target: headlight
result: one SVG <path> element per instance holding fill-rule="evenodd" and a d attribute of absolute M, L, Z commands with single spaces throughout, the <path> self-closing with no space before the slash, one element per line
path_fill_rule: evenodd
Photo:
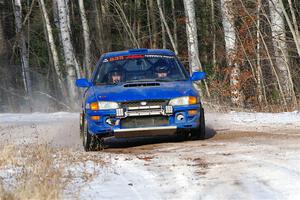
<path fill-rule="evenodd" d="M 115 109 L 119 108 L 119 106 L 117 102 L 107 101 L 100 101 L 98 102 L 93 102 L 89 104 L 86 104 L 86 108 L 94 111 L 101 110 L 111 109 Z"/>
<path fill-rule="evenodd" d="M 197 97 L 191 96 L 184 96 L 186 97 L 181 97 L 172 99 L 170 100 L 169 105 L 175 106 L 184 105 L 190 105 L 198 103 Z"/>

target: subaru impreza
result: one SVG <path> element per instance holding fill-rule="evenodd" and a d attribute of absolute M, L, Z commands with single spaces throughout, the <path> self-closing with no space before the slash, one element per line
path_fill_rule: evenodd
<path fill-rule="evenodd" d="M 96 67 L 91 79 L 77 79 L 76 85 L 85 89 L 83 94 L 82 109 L 80 120 L 80 130 L 83 140 L 84 150 L 89 151 L 103 147 L 103 141 L 105 137 L 126 138 L 152 136 L 175 135 L 182 135 L 198 139 L 205 139 L 205 126 L 204 111 L 199 93 L 194 86 L 193 82 L 201 80 L 205 78 L 205 72 L 195 72 L 190 76 L 185 68 L 173 52 L 169 50 L 151 49 L 131 49 L 127 51 L 104 53 L 97 63 Z"/>

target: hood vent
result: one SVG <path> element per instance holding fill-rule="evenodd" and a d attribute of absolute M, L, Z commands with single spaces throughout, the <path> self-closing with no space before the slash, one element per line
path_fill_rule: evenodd
<path fill-rule="evenodd" d="M 147 87 L 156 86 L 160 86 L 160 84 L 158 83 L 132 83 L 128 84 L 125 84 L 124 87 Z"/>

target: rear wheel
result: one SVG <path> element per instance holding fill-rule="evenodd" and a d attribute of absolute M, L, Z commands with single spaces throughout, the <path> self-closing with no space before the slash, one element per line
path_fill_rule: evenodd
<path fill-rule="evenodd" d="M 192 131 L 192 138 L 195 139 L 202 139 L 202 140 L 206 138 L 205 123 L 205 119 L 204 110 L 201 106 L 200 111 L 199 127 L 198 128 Z"/>
<path fill-rule="evenodd" d="M 93 151 L 102 150 L 104 146 L 103 144 L 104 142 L 103 138 L 100 138 L 94 135 L 91 135 L 88 130 L 88 126 L 87 121 L 88 120 L 84 119 L 83 130 L 83 146 L 85 151 Z"/>

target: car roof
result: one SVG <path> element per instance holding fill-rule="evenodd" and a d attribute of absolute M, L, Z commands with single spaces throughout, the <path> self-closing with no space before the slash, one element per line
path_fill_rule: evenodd
<path fill-rule="evenodd" d="M 102 59 L 114 57 L 121 56 L 127 56 L 141 54 L 157 55 L 174 56 L 175 56 L 175 53 L 172 51 L 168 49 L 150 49 L 142 48 L 138 48 L 136 49 L 131 49 L 124 51 L 109 52 L 102 55 L 101 57 Z"/>

